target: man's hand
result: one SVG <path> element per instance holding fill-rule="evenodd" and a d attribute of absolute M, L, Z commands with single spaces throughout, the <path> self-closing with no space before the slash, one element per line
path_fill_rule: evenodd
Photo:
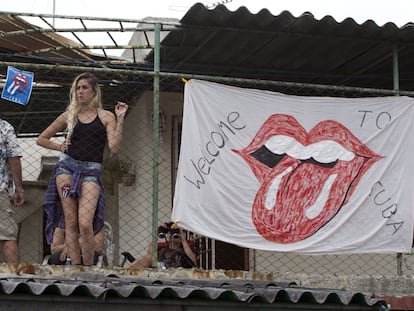
<path fill-rule="evenodd" d="M 24 194 L 22 189 L 16 189 L 14 196 L 14 205 L 17 207 L 19 207 L 23 205 L 24 203 Z"/>

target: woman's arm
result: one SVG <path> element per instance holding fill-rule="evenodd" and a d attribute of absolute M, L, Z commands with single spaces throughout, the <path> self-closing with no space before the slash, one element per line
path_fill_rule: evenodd
<path fill-rule="evenodd" d="M 139 269 L 151 267 L 152 263 L 152 247 L 150 244 L 148 251 L 146 255 L 139 259 L 137 259 L 128 266 L 128 268 L 133 269 Z"/>
<path fill-rule="evenodd" d="M 103 111 L 105 112 L 104 117 L 104 122 L 106 126 L 108 142 L 108 146 L 110 151 L 114 155 L 118 153 L 121 147 L 123 132 L 123 128 L 125 115 L 128 108 L 127 104 L 120 102 L 118 102 L 115 108 L 116 119 L 114 114 L 108 111 Z"/>
<path fill-rule="evenodd" d="M 51 140 L 52 137 L 57 133 L 65 130 L 67 126 L 67 112 L 64 112 L 53 121 L 39 136 L 36 141 L 38 145 L 48 149 L 54 150 L 61 151 L 63 152 L 65 148 L 65 144 L 63 143 L 58 143 Z"/>
<path fill-rule="evenodd" d="M 181 239 L 183 248 L 186 255 L 190 258 L 194 265 L 197 265 L 197 257 L 189 245 L 186 239 L 186 235 L 184 231 L 180 229 Z"/>

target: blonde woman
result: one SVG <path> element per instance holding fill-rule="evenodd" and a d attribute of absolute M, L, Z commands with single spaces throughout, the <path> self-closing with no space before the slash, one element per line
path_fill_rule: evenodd
<path fill-rule="evenodd" d="M 102 166 L 104 149 L 107 144 L 112 155 L 118 153 L 121 145 L 124 120 L 128 105 L 122 102 L 118 102 L 115 107 L 115 114 L 102 108 L 101 93 L 97 78 L 92 73 L 83 73 L 76 77 L 70 90 L 70 102 L 67 110 L 57 117 L 38 137 L 37 144 L 48 149 L 61 151 L 62 153 L 55 169 L 54 176 L 50 181 L 44 204 L 44 208 L 47 215 L 46 237 L 50 245 L 52 241 L 53 231 L 63 210 L 65 225 L 65 242 L 68 254 L 73 264 L 89 266 L 93 264 L 94 248 L 94 234 L 100 231 L 103 226 L 104 193 L 101 180 Z M 52 139 L 57 132 L 68 131 L 64 143 L 58 143 Z"/>

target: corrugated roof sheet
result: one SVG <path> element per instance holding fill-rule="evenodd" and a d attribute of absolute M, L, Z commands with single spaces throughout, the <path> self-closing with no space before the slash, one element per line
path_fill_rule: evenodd
<path fill-rule="evenodd" d="M 400 90 L 414 90 L 414 82 L 412 75 L 414 68 L 414 28 L 411 23 L 400 28 L 391 22 L 380 27 L 370 20 L 360 25 L 350 17 L 338 23 L 331 15 L 318 20 L 309 12 L 295 18 L 288 10 L 274 17 L 266 8 L 253 15 L 246 7 L 241 7 L 232 13 L 222 4 L 211 10 L 199 3 L 192 6 L 181 20 L 182 27 L 171 31 L 161 43 L 161 71 L 200 74 L 209 75 L 310 83 L 392 89 L 393 85 L 393 70 L 392 51 L 395 44 L 399 54 Z M 153 58 L 153 52 L 145 59 L 150 63 Z"/>
<path fill-rule="evenodd" d="M 94 55 L 89 51 L 85 51 L 80 49 L 68 48 L 76 46 L 81 48 L 81 44 L 73 41 L 59 34 L 51 32 L 41 32 L 39 27 L 33 25 L 18 16 L 0 14 L 0 59 L 3 61 L 15 61 L 39 63 L 64 64 L 74 64 L 76 59 L 78 63 L 87 62 L 98 62 L 104 58 L 100 56 Z"/>
<path fill-rule="evenodd" d="M 4 295 L 23 294 L 37 296 L 45 295 L 72 296 L 89 296 L 95 298 L 104 298 L 109 295 L 124 298 L 137 298 L 158 299 L 162 298 L 177 299 L 190 299 L 219 300 L 246 303 L 266 303 L 270 304 L 285 303 L 304 303 L 320 305 L 324 304 L 344 306 L 352 305 L 369 306 L 387 306 L 384 300 L 372 299 L 361 293 L 352 293 L 348 291 L 331 289 L 319 289 L 299 287 L 294 284 L 280 283 L 276 282 L 238 279 L 188 279 L 158 278 L 146 277 L 106 275 L 100 273 L 84 272 L 77 272 L 63 276 L 50 276 L 46 277 L 32 276 L 3 276 L 0 280 L 0 292 Z"/>
<path fill-rule="evenodd" d="M 164 270 L 152 269 L 133 270 L 120 268 L 106 268 L 75 266 L 62 266 L 22 264 L 16 265 L 0 264 L 0 296 L 5 295 L 12 301 L 12 296 L 21 294 L 33 296 L 32 301 L 52 295 L 64 298 L 77 297 L 81 296 L 105 300 L 107 296 L 121 299 L 142 298 L 151 300 L 166 299 L 178 300 L 182 306 L 195 300 L 222 302 L 230 302 L 238 304 L 290 304 L 325 305 L 342 308 L 359 306 L 363 309 L 387 310 L 387 302 L 382 299 L 372 298 L 363 293 L 329 288 L 315 288 L 299 286 L 293 281 L 277 281 L 272 278 L 272 274 L 266 275 L 244 271 L 185 269 L 181 268 Z"/>

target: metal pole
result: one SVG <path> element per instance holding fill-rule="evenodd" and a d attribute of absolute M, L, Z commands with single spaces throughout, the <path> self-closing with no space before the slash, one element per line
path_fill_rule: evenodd
<path fill-rule="evenodd" d="M 393 47 L 393 87 L 393 88 L 395 91 L 399 91 L 399 73 L 398 54 L 398 48 L 395 44 Z"/>
<path fill-rule="evenodd" d="M 157 266 L 157 255 L 158 251 L 157 246 L 157 242 L 158 214 L 158 178 L 159 170 L 158 172 L 159 158 L 159 84 L 160 78 L 159 74 L 160 68 L 160 31 L 161 27 L 160 23 L 155 23 L 154 44 L 154 66 L 153 89 L 153 159 L 153 211 L 152 216 L 152 250 L 153 248 L 152 257 L 152 266 L 155 267 Z"/>
<path fill-rule="evenodd" d="M 393 90 L 398 91 L 399 91 L 399 78 L 398 57 L 398 48 L 395 44 L 393 47 L 392 55 L 393 59 Z M 397 257 L 397 275 L 402 277 L 403 273 L 402 269 L 403 263 L 403 254 L 398 252 Z M 398 96 L 398 94 L 395 95 Z"/>
<path fill-rule="evenodd" d="M 53 16 L 53 21 L 52 24 L 54 28 L 55 26 L 55 14 L 56 12 L 55 7 L 56 9 L 55 1 L 57 0 L 53 0 L 53 14 L 52 12 Z"/>

